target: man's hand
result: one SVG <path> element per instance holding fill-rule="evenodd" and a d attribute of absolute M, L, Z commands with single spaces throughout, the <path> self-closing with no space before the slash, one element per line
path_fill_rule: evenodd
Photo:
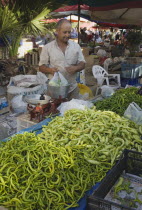
<path fill-rule="evenodd" d="M 54 73 L 58 71 L 58 69 L 56 68 L 50 68 L 50 73 L 54 75 Z"/>
<path fill-rule="evenodd" d="M 58 71 L 58 69 L 56 68 L 50 68 L 44 65 L 40 66 L 39 65 L 39 70 L 43 73 L 47 74 L 48 73 L 54 75 L 54 73 Z"/>
<path fill-rule="evenodd" d="M 71 74 L 74 74 L 77 70 L 76 66 L 72 66 L 72 65 L 68 67 L 66 67 L 66 71 Z"/>
<path fill-rule="evenodd" d="M 68 67 L 66 67 L 66 71 L 71 74 L 73 74 L 82 70 L 85 68 L 85 62 L 80 62 L 80 63 L 76 65 L 72 65 Z"/>

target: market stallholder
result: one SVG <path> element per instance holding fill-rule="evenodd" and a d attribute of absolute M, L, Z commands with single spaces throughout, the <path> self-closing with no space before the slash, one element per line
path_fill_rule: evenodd
<path fill-rule="evenodd" d="M 76 79 L 77 73 L 85 68 L 85 60 L 80 47 L 79 44 L 78 44 L 73 41 L 69 40 L 70 39 L 71 29 L 71 25 L 69 21 L 65 19 L 61 19 L 57 24 L 56 29 L 56 33 L 55 31 L 56 36 L 55 40 L 52 41 L 44 46 L 40 55 L 39 70 L 44 73 L 47 74 L 50 80 L 53 76 L 55 72 L 60 71 L 67 80 L 70 85 L 69 96 L 68 94 L 69 99 L 74 98 L 78 98 L 79 94 L 79 89 L 77 85 Z"/>

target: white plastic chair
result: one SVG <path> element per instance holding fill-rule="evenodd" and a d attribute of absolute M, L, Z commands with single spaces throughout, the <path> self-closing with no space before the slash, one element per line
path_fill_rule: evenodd
<path fill-rule="evenodd" d="M 93 75 L 97 80 L 97 85 L 96 96 L 98 93 L 99 89 L 101 89 L 101 85 L 102 87 L 105 81 L 106 83 L 106 85 L 110 86 L 109 81 L 109 79 L 114 78 L 118 79 L 117 80 L 117 86 L 114 86 L 114 88 L 117 88 L 121 86 L 120 79 L 120 74 L 108 74 L 108 72 L 102 67 L 98 65 L 94 65 L 92 68 L 92 71 Z"/>

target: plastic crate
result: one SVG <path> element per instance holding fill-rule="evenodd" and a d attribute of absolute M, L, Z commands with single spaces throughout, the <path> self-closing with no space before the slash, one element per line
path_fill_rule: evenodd
<path fill-rule="evenodd" d="M 142 68 L 142 64 L 134 64 L 126 63 L 122 63 L 121 66 L 121 78 L 130 78 L 132 79 L 137 78 L 141 76 Z"/>
<path fill-rule="evenodd" d="M 109 201 L 105 199 L 104 199 L 108 193 L 114 185 L 118 179 L 124 172 L 127 173 L 134 175 L 138 175 L 136 176 L 142 175 L 142 153 L 133 151 L 131 150 L 124 150 L 124 151 L 120 159 L 116 164 L 109 172 L 106 176 L 102 181 L 98 188 L 94 191 L 93 195 L 89 196 L 87 200 L 87 210 L 110 210 L 114 209 L 119 210 L 134 210 L 136 208 L 132 208 Z"/>
<path fill-rule="evenodd" d="M 130 85 L 135 86 L 139 85 L 139 81 L 138 78 L 130 79 L 132 78 L 123 78 L 119 79 L 121 80 L 121 86 L 124 87 L 127 85 Z"/>

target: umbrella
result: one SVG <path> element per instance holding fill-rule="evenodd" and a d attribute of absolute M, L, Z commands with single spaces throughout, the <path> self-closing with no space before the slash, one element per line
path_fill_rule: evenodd
<path fill-rule="evenodd" d="M 78 16 L 72 15 L 68 16 L 65 18 L 71 22 L 78 22 Z M 88 22 L 88 20 L 84 18 L 81 18 L 80 16 L 80 22 Z"/>
<path fill-rule="evenodd" d="M 113 23 L 128 24 L 141 25 L 142 23 L 142 14 L 141 10 L 142 6 L 142 0 L 97 0 L 58 0 L 58 3 L 62 5 L 63 4 L 71 5 L 75 5 L 77 4 L 81 6 L 82 5 L 87 5 L 88 7 L 88 15 L 92 16 L 91 17 L 91 20 L 98 20 L 100 21 Z M 78 14 L 81 14 L 81 9 L 82 8 L 78 8 Z"/>
<path fill-rule="evenodd" d="M 80 24 L 80 28 L 85 28 L 89 29 L 95 27 L 97 24 L 93 22 L 85 22 Z"/>
<path fill-rule="evenodd" d="M 113 23 L 101 22 L 97 22 L 98 25 L 104 27 L 114 27 L 122 29 L 127 29 L 134 28 L 137 26 L 133 25 L 121 24 L 117 23 Z"/>
<path fill-rule="evenodd" d="M 90 8 L 91 12 L 91 19 L 93 19 L 105 22 L 117 23 L 124 24 L 128 24 L 141 25 L 142 23 L 142 0 L 117 0 L 113 1 L 109 0 L 110 1 L 98 0 L 101 2 L 97 4 L 97 0 L 96 1 L 95 0 L 96 4 Z"/>
<path fill-rule="evenodd" d="M 39 21 L 42 21 L 40 22 L 49 23 L 56 23 L 61 19 L 44 19 Z"/>
<path fill-rule="evenodd" d="M 79 7 L 78 3 L 77 5 L 67 6 L 62 7 L 57 9 L 50 13 L 51 16 L 56 17 L 62 17 L 70 15 L 78 15 L 78 5 Z M 80 14 L 88 15 L 88 16 L 90 15 L 89 6 L 85 5 L 80 5 L 80 10 Z"/>
<path fill-rule="evenodd" d="M 78 22 L 78 16 L 72 15 L 70 16 L 65 17 L 65 19 L 69 20 L 71 22 Z M 40 21 L 46 23 L 51 23 L 55 22 L 56 23 L 63 18 L 59 18 L 57 19 L 44 19 Z M 80 18 L 80 22 L 87 22 L 89 21 L 84 18 Z"/>

